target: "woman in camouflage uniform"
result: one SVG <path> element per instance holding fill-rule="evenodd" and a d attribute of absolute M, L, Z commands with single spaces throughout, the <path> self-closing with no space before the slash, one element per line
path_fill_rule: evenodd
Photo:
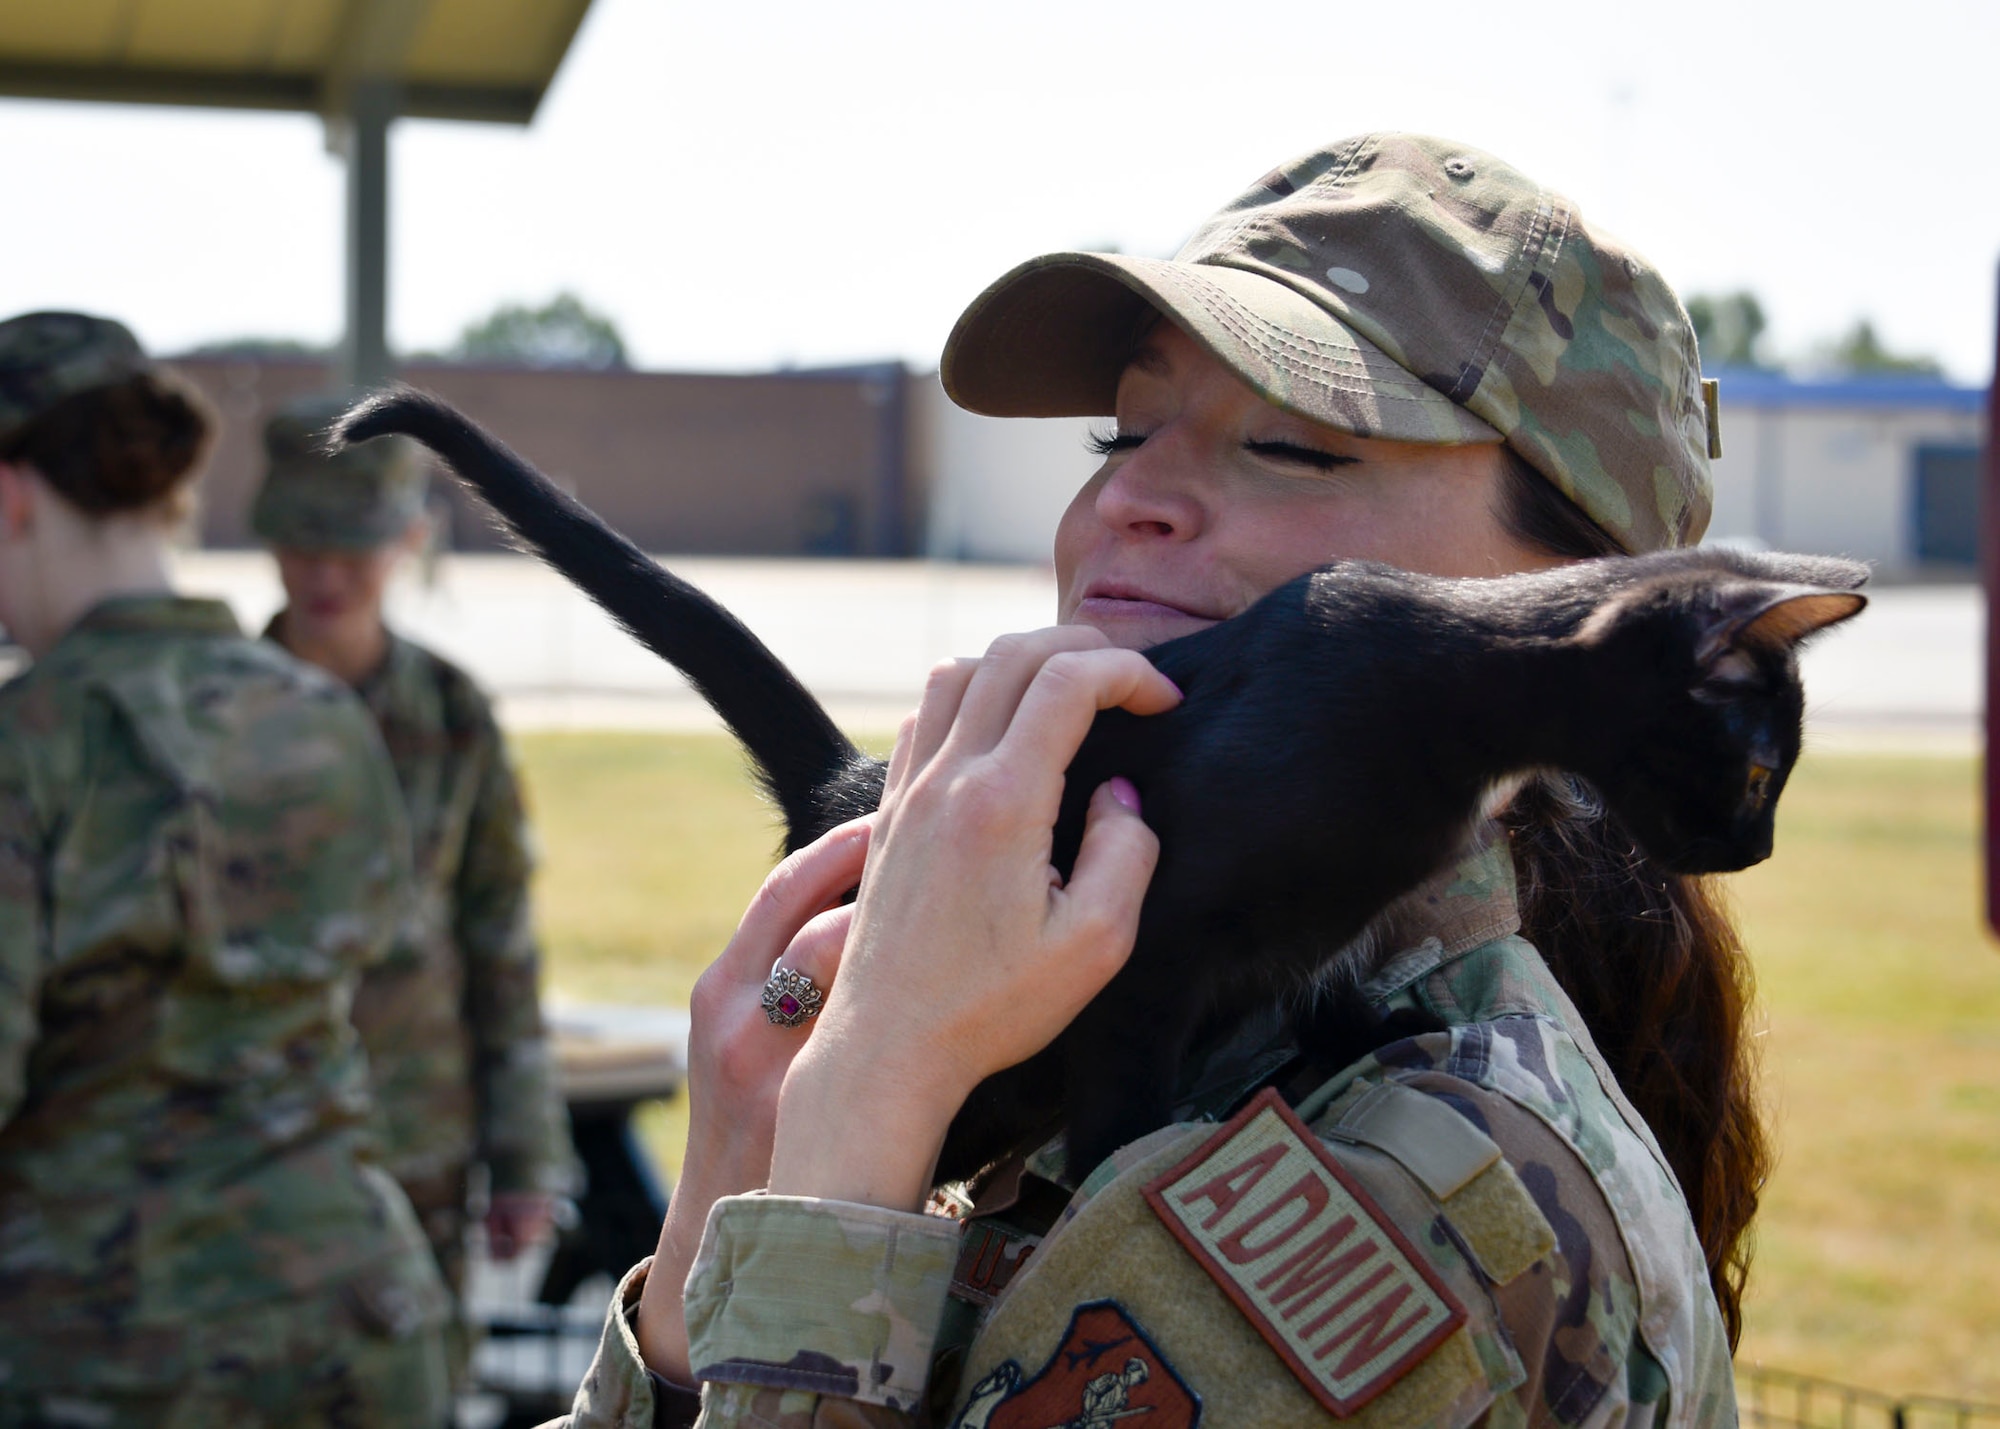
<path fill-rule="evenodd" d="M 165 547 L 208 444 L 212 418 L 188 388 L 152 367 L 123 326 L 74 313 L 37 313 L 0 323 L 0 619 L 35 662 L 0 693 L 0 1424 L 438 1426 L 449 1414 L 441 1333 L 447 1298 L 405 1197 L 363 1154 L 369 1105 L 365 1068 L 347 1013 L 359 971 L 385 947 L 409 890 L 408 839 L 391 770 L 364 710 L 333 680 L 240 633 L 226 606 L 171 593 Z"/>
<path fill-rule="evenodd" d="M 1448 1025 L 1341 1068 L 1314 1064 L 1272 1022 L 1238 1029 L 1188 1076 L 1174 1124 L 1069 1177 L 1054 1147 L 1028 1148 L 965 1186 L 930 1195 L 930 1169 L 949 1119 L 977 1081 L 1046 1045 L 1126 958 L 1156 847 L 1129 784 L 1099 789 L 1073 876 L 1063 885 L 1047 865 L 1062 772 L 1099 707 L 1158 712 L 1179 697 L 1135 650 L 1216 622 L 1328 557 L 1368 557 L 1439 575 L 1480 576 L 1698 540 L 1710 512 L 1713 411 L 1685 313 L 1654 269 L 1491 155 L 1414 135 L 1364 135 L 1276 169 L 1202 227 L 1173 261 L 1059 253 L 1016 268 L 972 304 L 946 345 L 942 378 L 960 404 L 994 415 L 1116 414 L 1102 466 L 1062 519 L 1055 550 L 1062 624 L 937 671 L 895 750 L 882 809 L 781 865 L 695 993 L 690 1150 L 656 1257 L 625 1280 L 571 1424 L 638 1426 L 693 1418 L 713 1426 L 1171 1426 L 1733 1423 L 1730 1353 L 1747 1222 L 1764 1161 L 1743 1048 L 1741 951 L 1699 884 L 1652 871 L 1574 780 L 1547 780 L 1522 795 L 1464 858 L 1377 922 L 1366 992 L 1381 1009 L 1420 1008 Z M 832 991 L 810 1036 L 763 1026 L 757 992 L 776 958 Z M 864 868 L 857 904 L 825 911 Z"/>
<path fill-rule="evenodd" d="M 346 404 L 337 397 L 307 397 L 290 403 L 265 426 L 268 471 L 251 510 L 252 529 L 272 546 L 288 600 L 264 635 L 354 687 L 378 724 L 406 800 L 415 858 L 418 895 L 388 954 L 363 977 L 352 1012 L 369 1060 L 385 1165 L 410 1198 L 455 1297 L 465 1292 L 469 1174 L 484 1170 L 484 1230 L 489 1253 L 503 1261 L 546 1232 L 554 1194 L 571 1189 L 569 1132 L 539 1007 L 539 958 L 530 907 L 531 835 L 506 744 L 486 697 L 469 675 L 442 657 L 388 630 L 382 613 L 386 588 L 395 567 L 424 543 L 428 529 L 423 453 L 405 438 L 382 438 L 327 456 L 324 435 Z M 471 1343 L 462 1313 L 450 1333 L 454 1373 L 463 1375 Z"/>

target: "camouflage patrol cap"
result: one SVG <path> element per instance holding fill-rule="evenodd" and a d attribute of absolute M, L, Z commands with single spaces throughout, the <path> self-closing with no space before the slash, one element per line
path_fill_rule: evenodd
<path fill-rule="evenodd" d="M 343 398 L 325 394 L 288 401 L 265 425 L 268 470 L 251 509 L 251 529 L 270 544 L 305 549 L 369 549 L 387 544 L 402 536 L 424 512 L 427 486 L 425 461 L 419 446 L 404 436 L 380 436 L 329 454 L 325 444 L 330 430 L 349 404 Z"/>
<path fill-rule="evenodd" d="M 116 321 L 74 312 L 46 311 L 20 315 L 0 323 L 0 441 L 8 437 L 67 397 L 117 383 L 153 367 L 131 331 Z"/>
<path fill-rule="evenodd" d="M 1713 404 L 1705 398 L 1692 326 L 1674 293 L 1650 263 L 1582 219 L 1572 204 L 1490 155 L 1440 138 L 1372 133 L 1330 145 L 1278 168 L 1206 222 L 1172 260 L 1073 251 L 1022 263 L 983 292 L 957 321 L 941 360 L 943 386 L 958 404 L 987 415 L 1062 416 L 1111 414 L 1120 372 L 1156 312 L 1168 316 L 1263 396 L 1284 409 L 1357 435 L 1433 444 L 1505 442 L 1629 552 L 1693 543 L 1705 530 L 1712 507 Z"/>

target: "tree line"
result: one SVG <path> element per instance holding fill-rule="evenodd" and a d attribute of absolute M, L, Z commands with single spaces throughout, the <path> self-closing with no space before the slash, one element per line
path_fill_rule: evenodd
<path fill-rule="evenodd" d="M 1766 371 L 1794 370 L 1827 375 L 1941 377 L 1943 368 L 1934 357 L 1924 354 L 1897 352 L 1884 343 L 1872 320 L 1862 316 L 1840 335 L 1814 345 L 1804 355 L 1787 360 L 1774 356 L 1766 342 L 1767 316 L 1754 292 L 1741 290 L 1722 294 L 1695 294 L 1688 299 L 1687 311 L 1695 331 L 1705 371 L 1727 366 Z"/>
<path fill-rule="evenodd" d="M 1774 353 L 1769 346 L 1766 311 L 1754 291 L 1693 294 L 1686 303 L 1706 370 L 1727 367 L 1833 375 L 1941 377 L 1942 365 L 1931 355 L 1896 351 L 1884 342 L 1871 319 L 1859 316 L 1847 330 L 1789 358 Z M 622 370 L 629 366 L 626 346 L 614 319 L 564 291 L 541 304 L 507 303 L 465 327 L 456 342 L 441 350 L 410 353 L 406 360 L 563 369 Z M 190 351 L 189 356 L 325 358 L 329 349 L 294 340 L 243 337 L 206 343 Z"/>

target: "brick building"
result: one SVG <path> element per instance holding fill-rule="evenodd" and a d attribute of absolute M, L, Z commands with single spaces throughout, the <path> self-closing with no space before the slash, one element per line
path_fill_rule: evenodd
<path fill-rule="evenodd" d="M 429 364 L 406 368 L 404 379 L 441 395 L 487 426 L 649 551 L 707 555 L 908 557 L 1046 563 L 1057 518 L 1098 462 L 1083 445 L 1088 420 L 996 420 L 965 413 L 946 400 L 935 376 L 887 363 L 852 368 L 735 375 L 543 370 Z M 1963 578 L 1972 572 L 1984 392 L 1933 380 L 1796 380 L 1771 373 L 1722 372 L 1724 457 L 1715 464 L 1716 508 L 1709 539 L 1864 557 L 1888 578 Z M 262 467 L 261 422 L 279 402 L 325 385 L 328 370 L 312 360 L 185 358 L 175 364 L 212 397 L 225 417 L 225 432 L 204 489 L 200 542 L 222 548 L 252 545 L 246 512 Z M 456 550 L 492 550 L 505 545 L 487 517 L 453 481 L 438 482 Z"/>
<path fill-rule="evenodd" d="M 925 477 L 908 443 L 910 376 L 899 363 L 845 369 L 726 375 L 485 368 L 442 364 L 409 366 L 403 379 L 450 400 L 578 495 L 644 549 L 685 554 L 903 556 L 920 552 L 925 542 Z M 224 432 L 204 485 L 198 539 L 206 547 L 255 545 L 247 524 L 250 501 L 263 470 L 262 425 L 284 400 L 326 387 L 330 369 L 313 360 L 187 357 L 173 363 L 214 401 L 224 418 Z M 505 544 L 485 514 L 453 481 L 437 483 L 456 550 L 495 549 Z"/>

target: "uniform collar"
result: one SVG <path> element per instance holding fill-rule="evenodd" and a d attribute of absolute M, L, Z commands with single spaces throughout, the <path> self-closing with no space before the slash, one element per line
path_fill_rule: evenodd
<path fill-rule="evenodd" d="M 1363 996 L 1378 1005 L 1445 964 L 1519 931 L 1512 860 L 1504 833 L 1490 822 L 1479 831 L 1473 845 L 1457 863 L 1420 885 L 1377 917 L 1363 936 L 1375 949 L 1365 960 L 1376 969 L 1362 984 Z M 1280 1010 L 1275 1008 L 1247 1022 L 1203 1058 L 1175 1111 L 1176 1120 L 1221 1119 L 1297 1055 Z"/>
<path fill-rule="evenodd" d="M 1487 824 L 1463 859 L 1400 899 L 1362 935 L 1390 951 L 1363 986 L 1364 995 L 1377 1004 L 1448 963 L 1519 931 L 1513 863 L 1505 836 L 1497 825 Z M 1274 1008 L 1243 1023 L 1226 1041 L 1199 1060 L 1174 1111 L 1175 1121 L 1217 1120 L 1298 1056 L 1285 1032 L 1282 1012 Z M 980 1186 L 977 1215 L 1003 1209 L 1016 1199 L 1021 1171 L 1066 1186 L 1063 1140 L 1059 1137 L 1016 1162 L 1005 1163 Z"/>
<path fill-rule="evenodd" d="M 1497 825 L 1488 823 L 1481 832 L 1478 843 L 1458 864 L 1414 890 L 1377 922 L 1376 931 L 1383 947 L 1392 950 L 1363 985 L 1364 995 L 1378 1004 L 1468 952 L 1520 931 L 1515 872 L 1506 835 Z"/>
<path fill-rule="evenodd" d="M 354 688 L 370 709 L 380 711 L 387 702 L 388 695 L 411 665 L 414 648 L 385 626 L 384 631 L 386 642 L 383 658 Z"/>
<path fill-rule="evenodd" d="M 98 632 L 111 633 L 177 633 L 239 636 L 242 630 L 228 605 L 217 599 L 179 597 L 171 594 L 117 595 L 97 604 L 74 624 L 70 633 Z"/>
<path fill-rule="evenodd" d="M 380 696 L 389 688 L 397 672 L 407 666 L 411 651 L 406 642 L 385 625 L 386 644 L 384 654 L 379 663 L 352 688 L 372 710 L 378 706 Z M 283 607 L 270 618 L 262 631 L 262 637 L 286 649 L 280 633 L 284 612 Z"/>

